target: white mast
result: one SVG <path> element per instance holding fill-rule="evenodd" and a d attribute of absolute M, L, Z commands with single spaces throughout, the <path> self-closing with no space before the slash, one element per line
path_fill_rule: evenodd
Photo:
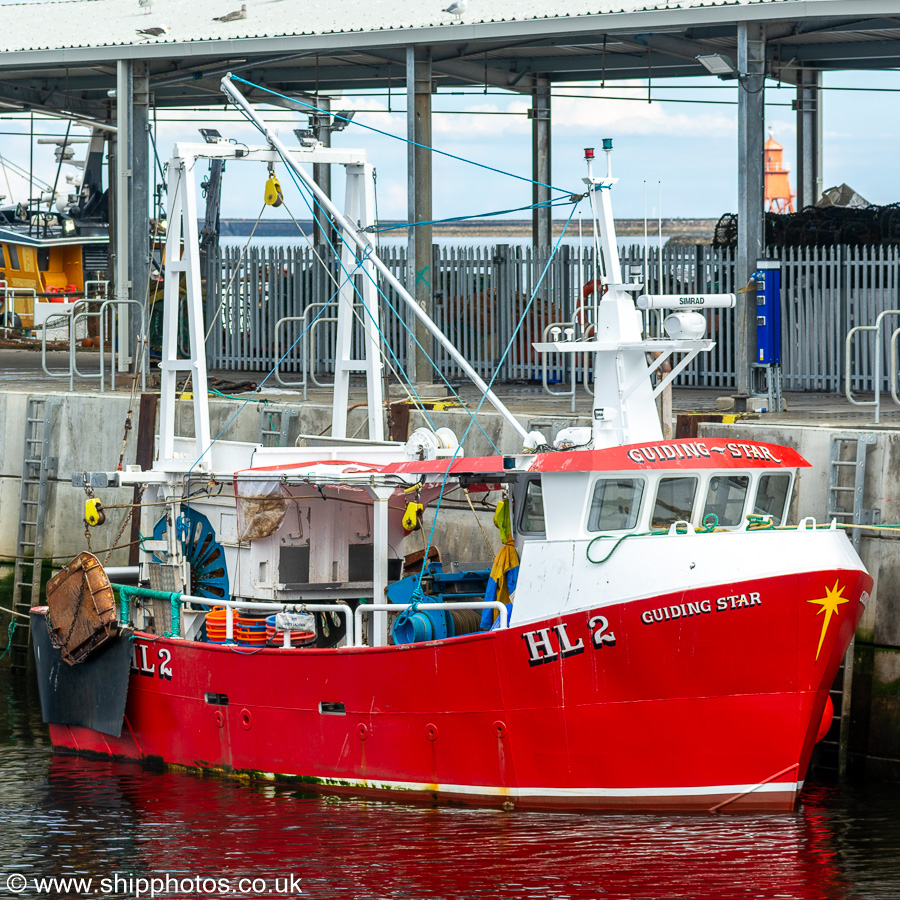
<path fill-rule="evenodd" d="M 700 351 L 712 349 L 714 341 L 697 339 L 644 340 L 643 321 L 631 295 L 645 286 L 640 283 L 623 283 L 610 191 L 618 180 L 611 176 L 612 139 L 603 139 L 603 148 L 607 155 L 607 173 L 605 177 L 595 177 L 593 173 L 594 149 L 584 151 L 589 173 L 584 180 L 591 195 L 599 232 L 605 273 L 602 296 L 596 307 L 596 332 L 592 340 L 542 342 L 534 345 L 539 352 L 592 353 L 594 357 L 594 376 L 595 388 L 592 415 L 592 440 L 595 448 L 662 440 L 662 430 L 654 399 Z M 655 387 L 650 376 L 674 353 L 685 354 Z M 684 302 L 677 308 L 689 310 L 669 317 L 697 316 L 692 298 L 676 298 Z M 707 298 L 695 305 L 714 305 Z M 648 353 L 656 357 L 648 364 Z M 648 298 L 655 302 L 664 298 Z"/>

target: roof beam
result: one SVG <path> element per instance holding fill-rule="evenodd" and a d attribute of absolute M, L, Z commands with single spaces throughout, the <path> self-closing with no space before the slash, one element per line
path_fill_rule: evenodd
<path fill-rule="evenodd" d="M 859 62 L 882 60 L 900 60 L 900 40 L 894 41 L 872 41 L 819 44 L 795 44 L 783 43 L 780 45 L 783 58 L 792 58 L 803 63 L 833 63 L 838 61 Z"/>
<path fill-rule="evenodd" d="M 531 93 L 535 80 L 530 74 L 505 71 L 494 66 L 486 66 L 472 61 L 449 57 L 443 57 L 437 48 L 432 57 L 432 73 L 451 76 L 465 83 L 483 84 L 523 93 Z M 370 55 L 384 58 L 394 64 L 405 63 L 405 52 L 391 49 L 369 51 Z"/>
<path fill-rule="evenodd" d="M 109 106 L 105 100 L 90 101 L 55 88 L 43 90 L 18 84 L 4 79 L 0 83 L 0 100 L 13 103 L 23 107 L 56 112 L 70 112 L 79 116 L 104 120 L 108 118 Z"/>
<path fill-rule="evenodd" d="M 626 46 L 649 48 L 675 58 L 695 62 L 699 71 L 706 71 L 696 60 L 696 56 L 719 52 L 719 48 L 714 45 L 706 44 L 689 39 L 673 37 L 665 35 L 641 34 L 634 35 L 629 38 L 620 37 L 616 39 Z"/>

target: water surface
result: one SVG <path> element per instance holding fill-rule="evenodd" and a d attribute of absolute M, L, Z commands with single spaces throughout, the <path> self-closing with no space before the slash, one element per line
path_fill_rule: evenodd
<path fill-rule="evenodd" d="M 229 891 L 175 890 L 157 896 L 184 898 L 238 896 L 239 878 L 262 879 L 242 896 L 292 896 L 323 900 L 534 898 L 573 898 L 723 900 L 742 898 L 806 898 L 817 900 L 900 897 L 900 785 L 879 782 L 855 785 L 810 784 L 796 813 L 775 815 L 657 815 L 555 814 L 416 807 L 365 800 L 324 798 L 294 790 L 52 754 L 34 694 L 0 668 L 0 896 L 5 896 L 7 875 L 92 877 L 91 890 L 37 893 L 31 881 L 24 897 L 136 897 L 135 890 L 101 891 L 100 878 L 225 878 Z M 285 893 L 292 874 L 303 893 Z"/>

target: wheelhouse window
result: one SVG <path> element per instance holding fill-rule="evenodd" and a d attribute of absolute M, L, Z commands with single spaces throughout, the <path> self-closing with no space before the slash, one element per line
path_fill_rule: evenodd
<path fill-rule="evenodd" d="M 760 478 L 753 507 L 753 515 L 772 515 L 775 524 L 782 524 L 790 494 L 791 477 L 788 473 L 765 474 Z"/>
<path fill-rule="evenodd" d="M 717 524 L 722 527 L 735 527 L 741 525 L 743 512 L 749 487 L 750 478 L 746 475 L 718 475 L 712 477 L 709 482 L 706 499 L 703 511 L 702 521 L 711 513 L 717 517 Z"/>
<path fill-rule="evenodd" d="M 546 530 L 542 492 L 542 486 L 540 480 L 532 479 L 527 482 L 518 525 L 519 532 L 525 534 L 544 534 Z"/>
<path fill-rule="evenodd" d="M 697 477 L 687 476 L 661 478 L 659 483 L 651 521 L 651 527 L 656 528 L 669 527 L 677 521 L 691 519 L 693 511 L 698 481 Z"/>
<path fill-rule="evenodd" d="M 11 244 L 7 244 L 6 249 L 9 259 L 10 268 L 17 270 L 20 268 L 17 248 Z"/>
<path fill-rule="evenodd" d="M 599 479 L 595 484 L 588 517 L 588 532 L 618 531 L 634 528 L 638 519 L 645 482 L 641 479 L 615 478 Z"/>

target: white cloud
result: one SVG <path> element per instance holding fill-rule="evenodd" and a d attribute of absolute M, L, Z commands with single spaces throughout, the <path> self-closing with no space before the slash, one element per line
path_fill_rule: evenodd
<path fill-rule="evenodd" d="M 723 112 L 693 113 L 678 111 L 676 106 L 656 101 L 648 104 L 645 99 L 606 99 L 598 92 L 595 97 L 577 97 L 560 96 L 553 99 L 553 130 L 589 129 L 609 136 L 642 135 L 694 137 L 701 138 L 732 136 L 736 126 L 736 114 Z"/>
<path fill-rule="evenodd" d="M 574 89 L 580 96 L 567 95 L 564 87 L 552 100 L 552 130 L 554 134 L 575 130 L 594 132 L 602 131 L 606 135 L 730 137 L 735 133 L 737 115 L 733 111 L 697 112 L 690 113 L 658 100 L 648 104 L 643 98 L 627 99 L 609 99 L 598 89 Z M 531 124 L 526 115 L 531 100 L 515 98 L 505 102 L 466 103 L 462 110 L 473 114 L 436 115 L 434 119 L 434 134 L 444 136 L 483 138 L 500 138 L 530 133 Z M 619 91 L 627 90 L 628 83 L 617 85 Z M 484 113 L 507 113 L 495 117 Z"/>

